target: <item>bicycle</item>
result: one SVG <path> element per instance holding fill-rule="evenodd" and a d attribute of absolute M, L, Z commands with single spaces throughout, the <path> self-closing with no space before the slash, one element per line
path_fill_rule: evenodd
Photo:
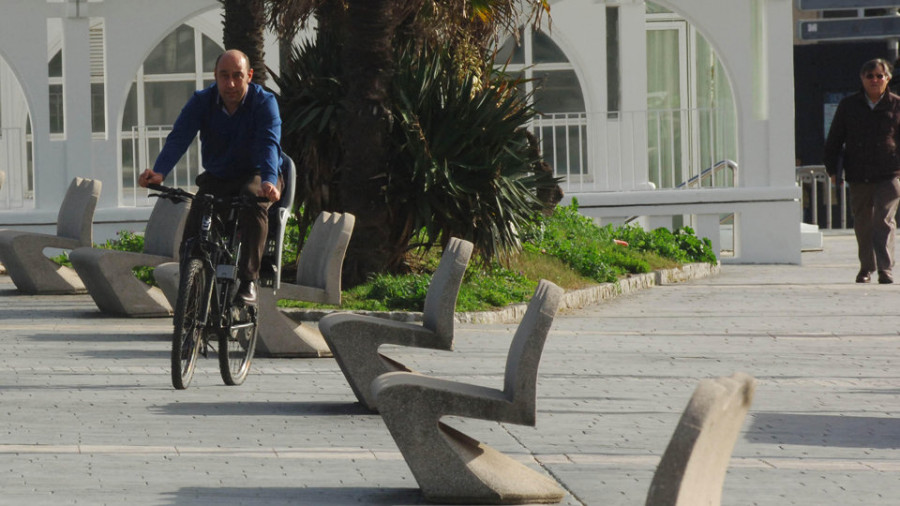
<path fill-rule="evenodd" d="M 198 195 L 179 189 L 154 184 L 147 187 L 160 193 L 156 197 L 193 201 L 192 206 L 201 206 L 202 216 L 199 233 L 182 245 L 180 260 L 180 278 L 177 301 L 174 314 L 174 327 L 171 358 L 173 387 L 186 390 L 192 379 L 199 354 L 207 357 L 213 336 L 217 338 L 217 352 L 221 375 L 226 386 L 240 385 L 246 379 L 257 342 L 258 311 L 257 306 L 234 302 L 238 291 L 237 268 L 241 252 L 238 211 L 265 201 L 264 197 L 242 195 L 229 199 L 221 199 L 209 194 Z M 217 205 L 229 208 L 227 219 L 223 220 L 216 209 Z"/>

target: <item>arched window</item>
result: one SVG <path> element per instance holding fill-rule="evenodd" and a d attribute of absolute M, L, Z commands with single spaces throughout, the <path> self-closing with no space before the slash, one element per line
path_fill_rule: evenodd
<path fill-rule="evenodd" d="M 540 30 L 522 29 L 519 34 L 519 45 L 512 36 L 499 49 L 495 62 L 501 69 L 505 64 L 507 73 L 520 75 L 525 79 L 524 91 L 533 94 L 534 104 L 538 113 L 531 125 L 533 131 L 540 141 L 544 160 L 552 166 L 556 175 L 565 176 L 567 181 L 583 178 L 587 171 L 587 118 L 584 98 L 579 80 L 573 66 L 560 48 L 547 34 Z"/>
<path fill-rule="evenodd" d="M 722 65 L 711 46 L 697 30 L 677 14 L 647 1 L 647 115 L 649 180 L 659 188 L 729 187 L 735 184 L 734 162 L 738 159 L 736 130 L 737 120 L 731 88 Z"/>
<path fill-rule="evenodd" d="M 103 138 L 106 132 L 105 121 L 104 56 L 104 23 L 102 19 L 93 20 L 89 30 L 90 47 L 91 113 L 92 132 L 95 138 Z M 54 43 L 51 47 L 52 56 L 48 64 L 49 106 L 50 133 L 52 139 L 61 140 L 65 138 L 65 99 L 63 67 L 63 53 L 61 37 L 62 27 L 57 23 L 53 23 Z M 52 52 L 57 47 L 61 48 Z"/>
<path fill-rule="evenodd" d="M 26 99 L 19 81 L 5 61 L 0 57 L 0 121 L 0 173 L 0 209 L 24 208 L 33 206 L 33 193 L 32 147 L 29 112 Z"/>
<path fill-rule="evenodd" d="M 181 109 L 195 90 L 201 89 L 214 82 L 215 60 L 224 49 L 219 44 L 196 28 L 187 24 L 182 24 L 163 39 L 150 53 L 139 70 L 127 97 L 121 129 L 122 155 L 123 205 L 149 205 L 143 197 L 146 192 L 136 192 L 136 176 L 146 168 L 151 168 Z M 198 143 L 196 139 L 167 180 L 167 184 L 191 188 L 201 167 Z"/>

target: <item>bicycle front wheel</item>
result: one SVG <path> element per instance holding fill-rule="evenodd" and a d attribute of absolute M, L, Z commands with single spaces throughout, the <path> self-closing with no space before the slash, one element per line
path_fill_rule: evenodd
<path fill-rule="evenodd" d="M 177 389 L 186 389 L 191 382 L 199 352 L 204 331 L 201 312 L 204 305 L 205 272 L 202 261 L 198 259 L 191 259 L 186 266 L 186 271 L 181 273 L 181 277 L 177 301 L 174 316 L 174 329 L 171 358 L 172 368 L 172 384 Z"/>
<path fill-rule="evenodd" d="M 256 306 L 245 306 L 241 305 L 230 308 L 232 312 L 231 325 L 220 332 L 218 353 L 220 369 L 223 380 L 226 384 L 232 386 L 242 384 L 246 378 L 255 349 L 257 339 L 258 321 L 258 311 Z"/>

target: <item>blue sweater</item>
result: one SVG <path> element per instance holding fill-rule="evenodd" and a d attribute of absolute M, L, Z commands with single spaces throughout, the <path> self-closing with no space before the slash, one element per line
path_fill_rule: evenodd
<path fill-rule="evenodd" d="M 231 117 L 223 110 L 216 84 L 195 92 L 180 113 L 154 165 L 154 171 L 165 176 L 170 172 L 189 147 L 196 133 L 200 132 L 202 163 L 205 170 L 215 176 L 224 179 L 247 178 L 253 171 L 259 171 L 263 182 L 276 184 L 281 158 L 280 142 L 281 122 L 276 98 L 257 84 L 251 83 L 244 101 Z"/>

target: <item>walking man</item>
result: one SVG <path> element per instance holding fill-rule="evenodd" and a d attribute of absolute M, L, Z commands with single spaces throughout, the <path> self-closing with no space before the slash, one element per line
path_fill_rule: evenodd
<path fill-rule="evenodd" d="M 900 154 L 900 96 L 889 92 L 888 84 L 892 76 L 890 63 L 880 58 L 865 62 L 860 72 L 862 87 L 860 91 L 841 100 L 836 111 L 825 145 L 824 162 L 827 171 L 834 181 L 841 171 L 845 180 L 849 183 L 850 199 L 858 248 L 860 268 L 856 278 L 856 283 L 868 283 L 872 273 L 877 271 L 879 284 L 893 283 L 892 271 L 896 223 L 895 217 L 900 199 Z"/>

